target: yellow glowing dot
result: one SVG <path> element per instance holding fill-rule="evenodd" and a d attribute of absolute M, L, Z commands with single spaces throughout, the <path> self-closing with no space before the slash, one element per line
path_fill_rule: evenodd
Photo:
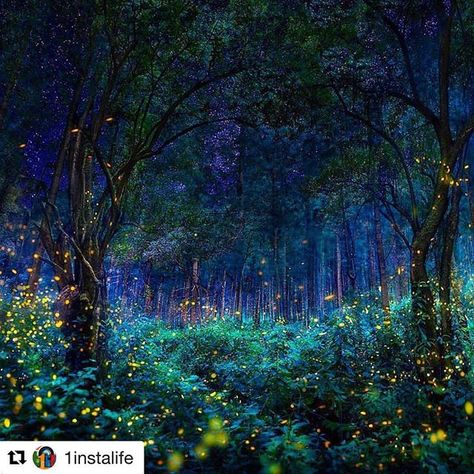
<path fill-rule="evenodd" d="M 173 452 L 169 457 L 167 463 L 168 471 L 171 472 L 178 472 L 181 468 L 183 464 L 184 460 L 184 456 L 181 453 L 177 452 Z"/>
<path fill-rule="evenodd" d="M 279 464 L 275 463 L 268 466 L 267 472 L 270 474 L 282 474 L 283 472 L 282 468 Z"/>
<path fill-rule="evenodd" d="M 208 449 L 204 446 L 200 444 L 198 444 L 195 449 L 195 452 L 198 457 L 198 458 L 205 459 L 208 453 Z"/>

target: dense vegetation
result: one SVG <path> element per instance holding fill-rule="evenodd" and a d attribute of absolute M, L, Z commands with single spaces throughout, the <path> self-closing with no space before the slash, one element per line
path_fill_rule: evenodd
<path fill-rule="evenodd" d="M 466 0 L 71 0 L 7 0 L 0 4 L 0 439 L 137 439 L 146 442 L 148 471 L 268 473 L 343 472 L 472 472 L 473 415 L 474 195 L 472 180 L 474 117 L 474 4 Z"/>
<path fill-rule="evenodd" d="M 13 413 L 3 420 L 1 434 L 9 439 L 145 439 L 149 472 L 263 472 L 268 473 L 355 472 L 469 472 L 473 469 L 474 393 L 471 376 L 457 363 L 455 376 L 446 386 L 437 390 L 416 384 L 407 325 L 410 312 L 406 301 L 397 307 L 390 325 L 384 324 L 384 315 L 360 301 L 322 321 L 313 320 L 308 328 L 298 324 L 255 327 L 222 320 L 184 330 L 167 328 L 146 317 L 134 317 L 117 323 L 109 347 L 116 356 L 111 362 L 106 379 L 97 387 L 93 368 L 70 377 L 61 365 L 62 355 L 58 350 L 63 341 L 44 300 L 33 318 L 29 309 L 18 309 L 19 320 L 4 314 L 8 352 L 1 352 L 1 365 L 9 370 L 2 388 L 1 408 L 3 413 Z M 471 360 L 472 353 L 468 339 L 462 339 Z"/>

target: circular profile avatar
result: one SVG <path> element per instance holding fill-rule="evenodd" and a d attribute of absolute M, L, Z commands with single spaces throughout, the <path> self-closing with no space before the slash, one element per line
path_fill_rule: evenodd
<path fill-rule="evenodd" d="M 54 466 L 56 459 L 56 455 L 53 450 L 53 449 L 47 446 L 42 446 L 37 448 L 33 454 L 33 461 L 36 466 L 41 469 L 48 469 Z"/>

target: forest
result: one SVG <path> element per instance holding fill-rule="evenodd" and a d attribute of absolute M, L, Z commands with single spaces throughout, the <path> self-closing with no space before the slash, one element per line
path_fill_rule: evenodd
<path fill-rule="evenodd" d="M 0 440 L 143 440 L 147 473 L 309 474 L 314 473 L 474 473 L 474 190 L 471 173 L 474 149 L 474 3 L 468 0 L 27 0 L 5 0 L 0 3 Z"/>

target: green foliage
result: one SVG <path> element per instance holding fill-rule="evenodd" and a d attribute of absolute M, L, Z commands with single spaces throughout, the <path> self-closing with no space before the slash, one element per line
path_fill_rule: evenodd
<path fill-rule="evenodd" d="M 72 376 L 58 368 L 61 355 L 41 345 L 20 345 L 17 337 L 9 341 L 13 325 L 3 333 L 5 348 L 0 354 L 0 369 L 2 376 L 0 435 L 1 439 L 139 439 L 146 443 L 148 472 L 260 472 L 269 474 L 327 472 L 331 473 L 360 472 L 468 472 L 472 467 L 472 443 L 474 427 L 471 417 L 474 391 L 468 377 L 459 374 L 437 394 L 413 380 L 410 352 L 414 349 L 405 341 L 410 322 L 402 303 L 393 313 L 388 325 L 383 314 L 366 302 L 356 301 L 324 321 L 316 321 L 308 328 L 297 325 L 263 326 L 259 328 L 222 321 L 196 328 L 171 329 L 142 317 L 121 323 L 110 340 L 109 351 L 113 356 L 107 365 L 107 374 L 98 384 L 96 372 L 91 369 Z M 60 341 L 59 329 L 45 322 L 51 315 L 41 303 L 35 320 L 22 330 L 35 342 L 42 337 Z M 29 308 L 21 308 L 13 318 L 19 326 Z M 51 365 L 40 362 L 46 354 Z M 41 336 L 33 336 L 34 327 Z"/>

